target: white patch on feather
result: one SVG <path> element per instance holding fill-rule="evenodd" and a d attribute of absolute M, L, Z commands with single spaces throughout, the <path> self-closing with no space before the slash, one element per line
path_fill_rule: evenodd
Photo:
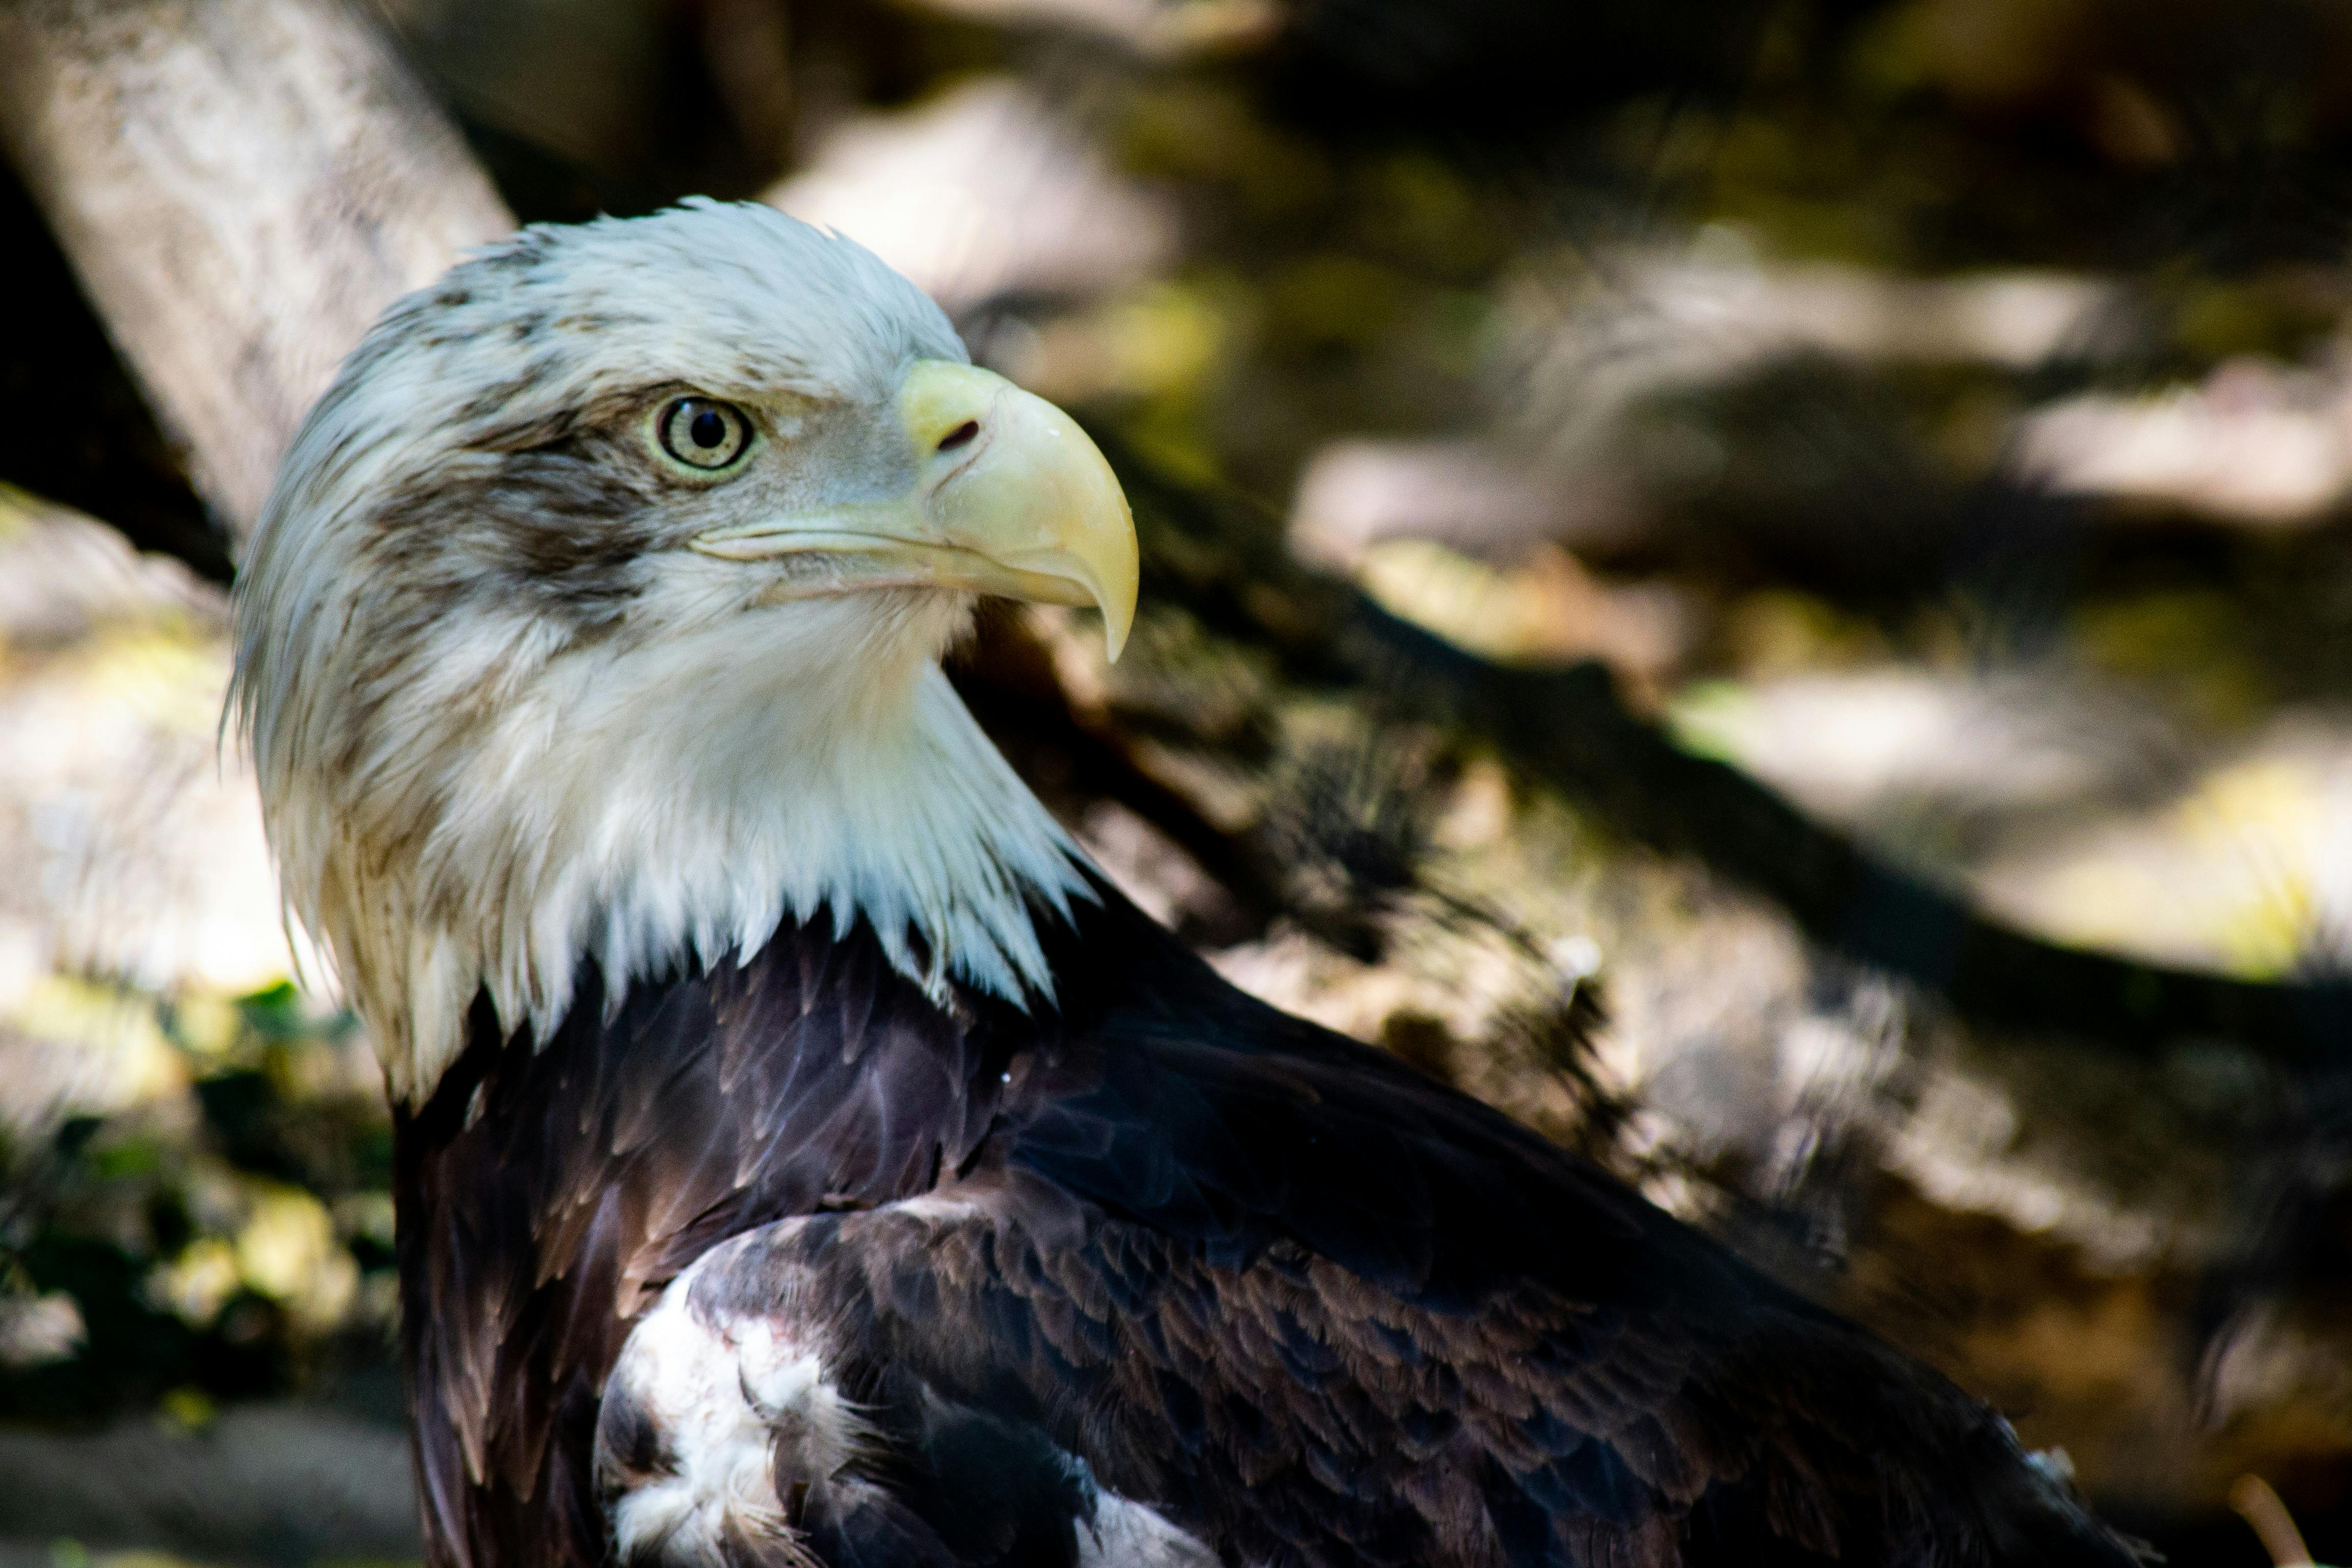
<path fill-rule="evenodd" d="M 796 1270 L 776 1273 L 782 1295 L 749 1314 L 697 1312 L 691 1299 L 698 1279 L 740 1268 L 770 1240 L 793 1237 L 801 1221 L 751 1233 L 711 1251 L 667 1288 L 657 1304 L 633 1328 L 605 1387 L 606 1406 L 627 1401 L 657 1433 L 660 1459 L 649 1469 L 639 1469 L 606 1501 L 619 1560 L 634 1568 L 732 1562 L 721 1543 L 730 1538 L 760 1543 L 779 1562 L 809 1564 L 777 1489 L 780 1481 L 808 1483 L 833 1479 L 855 1459 L 884 1451 L 887 1445 L 838 1389 L 828 1364 L 832 1333 L 799 1300 Z M 1084 1482 L 1091 1510 L 1076 1521 L 1079 1568 L 1214 1568 L 1216 1552 L 1150 1506 L 1095 1487 L 1085 1461 L 1066 1454 L 1065 1461 Z M 951 1223 L 949 1210 L 977 1212 L 968 1202 L 917 1199 L 888 1207 L 929 1221 Z M 599 1471 L 617 1476 L 619 1468 L 603 1447 L 610 1434 L 599 1433 Z"/>
<path fill-rule="evenodd" d="M 744 1233 L 707 1252 L 667 1289 L 656 1305 L 633 1330 L 604 1389 L 605 1426 L 598 1431 L 598 1472 L 621 1561 L 632 1568 L 697 1568 L 734 1560 L 718 1547 L 729 1537 L 758 1542 L 786 1563 L 807 1562 L 777 1488 L 831 1481 L 851 1490 L 877 1484 L 843 1472 L 889 1450 L 889 1443 L 839 1391 L 828 1363 L 847 1352 L 842 1324 L 808 1294 L 807 1278 L 790 1256 L 809 1221 L 794 1218 Z M 1099 1488 L 1086 1459 L 1063 1450 L 1061 1463 L 1082 1491 L 1075 1539 L 1080 1568 L 1215 1568 L 1217 1552 L 1152 1507 Z M 984 1195 L 933 1193 L 874 1210 L 867 1219 L 910 1218 L 935 1228 L 972 1222 L 991 1207 Z M 611 1446 L 635 1446 L 638 1418 L 651 1426 L 653 1457 L 616 1453 Z M 837 1235 L 835 1245 L 858 1247 L 854 1220 Z M 691 1298 L 707 1275 L 713 1283 L 698 1312 Z"/>
<path fill-rule="evenodd" d="M 1219 1560 L 1213 1549 L 1148 1506 L 1106 1491 L 1098 1493 L 1093 1521 L 1080 1526 L 1077 1536 L 1078 1568 L 1213 1568 Z"/>
<path fill-rule="evenodd" d="M 796 1559 L 794 1537 L 774 1484 L 780 1468 L 796 1477 L 828 1477 L 874 1440 L 832 1381 L 820 1351 L 766 1316 L 711 1325 L 695 1314 L 687 1298 L 697 1271 L 688 1271 L 633 1330 L 608 1384 L 607 1398 L 628 1397 L 649 1417 L 661 1435 L 669 1467 L 613 1500 L 611 1520 L 619 1557 L 626 1563 L 708 1563 L 730 1560 L 719 1544 L 730 1536 L 773 1544 L 785 1562 Z"/>

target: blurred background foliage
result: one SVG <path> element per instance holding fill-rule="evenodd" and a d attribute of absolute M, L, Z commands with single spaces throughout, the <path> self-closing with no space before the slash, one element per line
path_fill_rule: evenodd
<path fill-rule="evenodd" d="M 1501 1103 L 1961 1378 L 2070 1458 L 2095 1502 L 2187 1564 L 2263 1563 L 2227 1499 L 2242 1473 L 2274 1484 L 2324 1561 L 2352 1552 L 2352 10 L 2318 0 L 382 0 L 381 14 L 525 220 L 647 211 L 693 192 L 769 200 L 864 240 L 942 300 L 980 359 L 1081 413 L 1129 479 L 1148 550 L 1143 620 L 1116 670 L 1077 618 L 1003 614 L 957 673 L 983 720 L 1112 871 L 1242 983 Z M 366 1041 L 331 1003 L 298 993 L 241 762 L 215 756 L 230 557 L 20 189 L 0 191 L 23 297 L 0 357 L 0 1563 L 152 1552 L 264 1563 L 412 1558 L 392 1330 L 390 1131 Z"/>

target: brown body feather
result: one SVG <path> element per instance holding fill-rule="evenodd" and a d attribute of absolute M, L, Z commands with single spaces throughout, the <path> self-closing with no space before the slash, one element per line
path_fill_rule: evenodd
<path fill-rule="evenodd" d="M 1063 994 L 1035 1016 L 977 996 L 943 1010 L 887 964 L 868 935 L 789 929 L 748 962 L 638 987 L 607 1020 L 593 988 L 546 1043 L 500 1040 L 485 1007 L 465 1058 L 399 1132 L 406 1341 L 434 1561 L 470 1566 L 603 1561 L 610 1547 L 593 1471 L 600 1400 L 631 1327 L 668 1281 L 724 1242 L 691 1282 L 693 1310 L 722 1327 L 787 1314 L 796 1333 L 821 1327 L 832 1374 L 893 1441 L 856 1475 L 778 1478 L 805 1529 L 792 1550 L 845 1561 L 1070 1562 L 1073 1531 L 944 1517 L 974 1443 L 940 1440 L 941 1410 L 1076 1466 L 1089 1485 L 1147 1504 L 1234 1563 L 2105 1563 L 2134 1560 L 2029 1464 L 2000 1419 L 1932 1373 L 1776 1287 L 1618 1184 L 1477 1103 L 1234 992 L 1113 894 L 1049 939 Z M 663 1436 L 620 1396 L 604 1414 L 608 1489 L 658 1460 Z"/>

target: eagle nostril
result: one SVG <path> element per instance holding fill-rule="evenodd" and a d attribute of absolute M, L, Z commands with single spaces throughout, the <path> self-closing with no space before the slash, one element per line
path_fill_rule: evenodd
<path fill-rule="evenodd" d="M 942 452 L 950 451 L 966 445 L 979 434 L 980 426 L 976 421 L 967 420 L 950 432 L 938 442 L 937 450 Z"/>

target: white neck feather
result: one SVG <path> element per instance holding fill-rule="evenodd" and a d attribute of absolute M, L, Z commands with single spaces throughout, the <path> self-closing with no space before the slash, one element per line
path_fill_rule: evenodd
<path fill-rule="evenodd" d="M 1089 897 L 1080 853 L 981 731 L 931 657 L 946 637 L 908 627 L 947 613 L 910 600 L 878 636 L 874 605 L 849 600 L 803 602 L 748 640 L 739 626 L 636 647 L 622 657 L 572 656 L 499 685 L 499 700 L 474 710 L 432 682 L 404 695 L 383 732 L 409 740 L 373 747 L 353 779 L 283 778 L 269 816 L 290 900 L 323 945 L 378 1041 L 394 1096 L 421 1102 L 463 1047 L 467 1010 L 485 988 L 507 1029 L 529 1023 L 542 1039 L 569 1010 L 583 958 L 601 964 L 610 1000 L 685 962 L 754 952 L 789 919 L 870 923 L 897 967 L 940 993 L 950 977 L 1018 1002 L 1053 994 L 1032 910 Z"/>

